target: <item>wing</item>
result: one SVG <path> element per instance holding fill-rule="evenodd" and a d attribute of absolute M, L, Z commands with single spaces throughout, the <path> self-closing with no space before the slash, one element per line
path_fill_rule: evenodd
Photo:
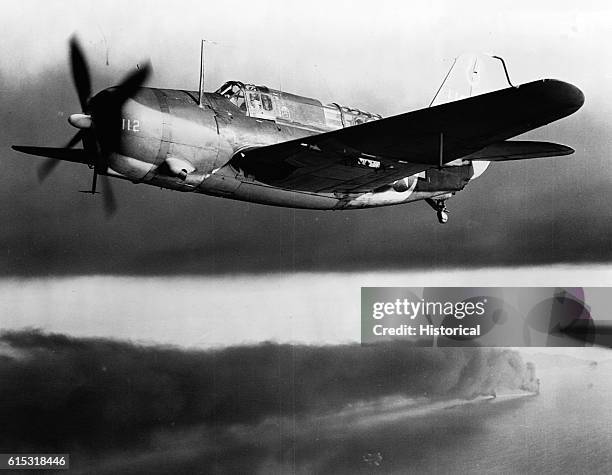
<path fill-rule="evenodd" d="M 93 162 L 93 158 L 84 149 L 61 148 L 26 146 L 18 146 L 16 145 L 11 147 L 16 151 L 32 155 L 45 157 L 72 162 L 88 164 Z"/>
<path fill-rule="evenodd" d="M 465 157 L 466 160 L 479 161 L 507 161 L 549 157 L 568 155 L 574 153 L 574 149 L 564 145 L 546 142 L 522 141 L 506 141 L 489 145 L 478 151 Z"/>
<path fill-rule="evenodd" d="M 487 147 L 567 116 L 579 109 L 585 100 L 582 92 L 573 85 L 555 80 L 542 80 L 534 82 L 355 126 L 242 152 L 231 159 L 230 164 L 260 182 L 287 189 L 318 192 L 366 192 L 396 180 L 477 152 Z"/>

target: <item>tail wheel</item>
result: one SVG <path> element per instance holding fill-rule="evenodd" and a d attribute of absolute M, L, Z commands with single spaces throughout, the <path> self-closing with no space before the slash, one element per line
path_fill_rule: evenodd
<path fill-rule="evenodd" d="M 448 212 L 447 210 L 440 210 L 437 212 L 437 216 L 440 223 L 443 224 L 447 223 L 448 219 L 449 219 Z"/>
<path fill-rule="evenodd" d="M 447 223 L 449 218 L 449 212 L 446 206 L 446 199 L 434 199 L 428 198 L 424 200 L 436 211 L 438 220 L 442 224 Z"/>

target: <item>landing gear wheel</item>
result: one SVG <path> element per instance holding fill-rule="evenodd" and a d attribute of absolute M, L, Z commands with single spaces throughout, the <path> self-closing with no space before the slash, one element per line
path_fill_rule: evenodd
<path fill-rule="evenodd" d="M 437 212 L 437 216 L 440 223 L 443 224 L 447 223 L 448 219 L 449 219 L 448 212 L 444 210 L 440 210 Z"/>
<path fill-rule="evenodd" d="M 436 211 L 439 223 L 444 224 L 448 222 L 449 216 L 448 214 L 449 212 L 445 205 L 446 199 L 428 199 L 424 200 Z"/>

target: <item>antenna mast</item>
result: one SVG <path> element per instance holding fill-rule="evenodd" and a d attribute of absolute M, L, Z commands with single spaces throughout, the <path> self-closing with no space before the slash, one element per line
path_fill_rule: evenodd
<path fill-rule="evenodd" d="M 199 91 L 198 106 L 203 108 L 202 101 L 203 97 L 204 81 L 204 44 L 205 40 L 203 38 L 201 41 L 201 59 L 200 70 Z"/>

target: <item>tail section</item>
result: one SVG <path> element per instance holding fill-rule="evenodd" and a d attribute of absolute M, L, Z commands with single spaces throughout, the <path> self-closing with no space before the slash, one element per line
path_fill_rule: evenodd
<path fill-rule="evenodd" d="M 455 101 L 498 90 L 512 87 L 503 59 L 499 57 L 480 54 L 465 54 L 456 58 L 430 105 L 433 106 Z"/>
<path fill-rule="evenodd" d="M 463 99 L 507 88 L 512 87 L 504 61 L 500 57 L 481 54 L 464 54 L 456 58 L 433 99 L 429 107 Z M 486 161 L 473 162 L 474 171 L 473 180 L 485 172 L 490 163 Z"/>

